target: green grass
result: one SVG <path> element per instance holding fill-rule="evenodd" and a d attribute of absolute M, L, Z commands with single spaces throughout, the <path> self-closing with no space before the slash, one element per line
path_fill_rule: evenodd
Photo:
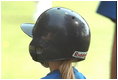
<path fill-rule="evenodd" d="M 36 3 L 32 1 L 2 1 L 1 4 L 2 4 L 1 7 L 2 29 L 2 79 L 38 79 L 46 75 L 49 71 L 49 69 L 45 68 L 38 63 L 39 62 L 34 62 L 31 58 L 28 51 L 28 46 L 31 40 L 31 38 L 26 35 L 21 31 L 20 26 L 23 23 L 34 23 L 33 19 L 32 17 L 35 12 Z M 91 29 L 91 43 L 89 51 L 85 61 L 78 63 L 76 67 L 77 67 L 79 71 L 83 73 L 88 79 L 107 79 L 109 78 L 110 70 L 110 61 L 112 44 L 113 34 L 114 24 L 108 19 L 96 13 L 96 10 L 98 6 L 98 1 L 53 1 L 53 7 L 57 7 L 59 6 L 69 8 L 77 12 L 83 16 L 85 18 L 89 25 Z"/>

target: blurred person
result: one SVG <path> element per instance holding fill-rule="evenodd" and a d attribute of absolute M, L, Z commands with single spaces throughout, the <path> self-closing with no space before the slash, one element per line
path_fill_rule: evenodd
<path fill-rule="evenodd" d="M 33 20 L 36 21 L 39 16 L 40 15 L 46 10 L 52 7 L 52 1 L 50 0 L 41 0 L 39 1 L 35 1 L 36 3 L 36 11 L 33 16 Z"/>
<path fill-rule="evenodd" d="M 117 11 L 116 13 L 117 9 L 116 11 L 117 7 L 117 1 L 101 1 L 99 6 L 97 10 L 97 14 L 98 13 L 108 18 L 114 22 L 115 24 L 116 26 L 117 24 L 117 16 L 116 18 Z M 112 51 L 111 64 L 111 73 L 110 78 L 112 79 L 116 79 L 117 77 L 117 63 L 116 59 L 117 61 L 116 47 L 116 27 L 115 25 L 115 29 L 114 32 L 115 30 L 114 35 L 113 46 Z"/>
<path fill-rule="evenodd" d="M 29 51 L 31 56 L 34 61 L 39 62 L 45 67 L 50 69 L 50 73 L 49 73 L 44 77 L 40 79 L 85 79 L 87 78 L 74 67 L 72 66 L 72 62 L 79 62 L 85 60 L 89 48 L 90 42 L 90 40 L 91 36 L 89 27 L 86 21 L 77 13 L 69 9 L 60 7 L 54 7 L 56 8 L 51 8 L 45 11 L 40 15 L 39 16 L 35 24 L 27 23 L 25 23 L 21 25 L 21 29 L 29 36 L 32 37 L 32 40 L 29 46 Z"/>

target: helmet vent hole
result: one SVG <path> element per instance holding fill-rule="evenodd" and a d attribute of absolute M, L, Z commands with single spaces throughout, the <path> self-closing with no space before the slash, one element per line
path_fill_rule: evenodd
<path fill-rule="evenodd" d="M 60 10 L 60 8 L 56 8 L 59 10 Z"/>
<path fill-rule="evenodd" d="M 75 19 L 74 15 L 73 17 L 72 15 L 72 19 Z"/>

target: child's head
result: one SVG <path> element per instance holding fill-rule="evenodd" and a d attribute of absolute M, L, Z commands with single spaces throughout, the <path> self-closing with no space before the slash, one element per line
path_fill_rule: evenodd
<path fill-rule="evenodd" d="M 80 61 L 85 59 L 89 47 L 90 41 L 90 30 L 88 25 L 86 21 L 77 13 L 65 8 L 59 8 L 55 7 L 57 8 L 51 8 L 42 13 L 39 17 L 34 25 L 32 24 L 23 24 L 22 26 L 22 30 L 27 34 L 33 38 L 29 46 L 29 51 L 33 59 L 34 60 L 38 62 L 39 62 L 46 67 L 50 67 L 51 69 L 51 65 L 57 66 L 61 73 L 65 74 L 65 69 L 69 70 L 68 71 L 72 69 L 71 62 L 75 62 Z M 28 32 L 26 28 L 27 28 L 29 27 L 31 31 Z M 67 76 L 63 76 L 63 78 L 66 78 Z M 70 74 L 70 72 L 68 72 L 68 76 Z M 72 75 L 71 77 L 73 77 Z"/>

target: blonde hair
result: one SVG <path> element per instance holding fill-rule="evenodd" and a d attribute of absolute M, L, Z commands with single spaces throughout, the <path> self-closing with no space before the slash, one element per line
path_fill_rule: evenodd
<path fill-rule="evenodd" d="M 51 67 L 48 65 L 54 66 L 52 67 L 59 66 L 58 69 L 59 70 L 61 74 L 61 78 L 64 79 L 75 79 L 75 78 L 72 66 L 72 60 L 59 60 L 61 61 L 57 61 L 45 62 L 41 62 L 41 64 L 45 67 Z"/>
<path fill-rule="evenodd" d="M 64 60 L 66 61 L 62 61 L 62 63 L 59 68 L 59 70 L 61 74 L 62 79 L 75 79 L 75 78 L 72 66 L 72 61 L 70 60 Z"/>

